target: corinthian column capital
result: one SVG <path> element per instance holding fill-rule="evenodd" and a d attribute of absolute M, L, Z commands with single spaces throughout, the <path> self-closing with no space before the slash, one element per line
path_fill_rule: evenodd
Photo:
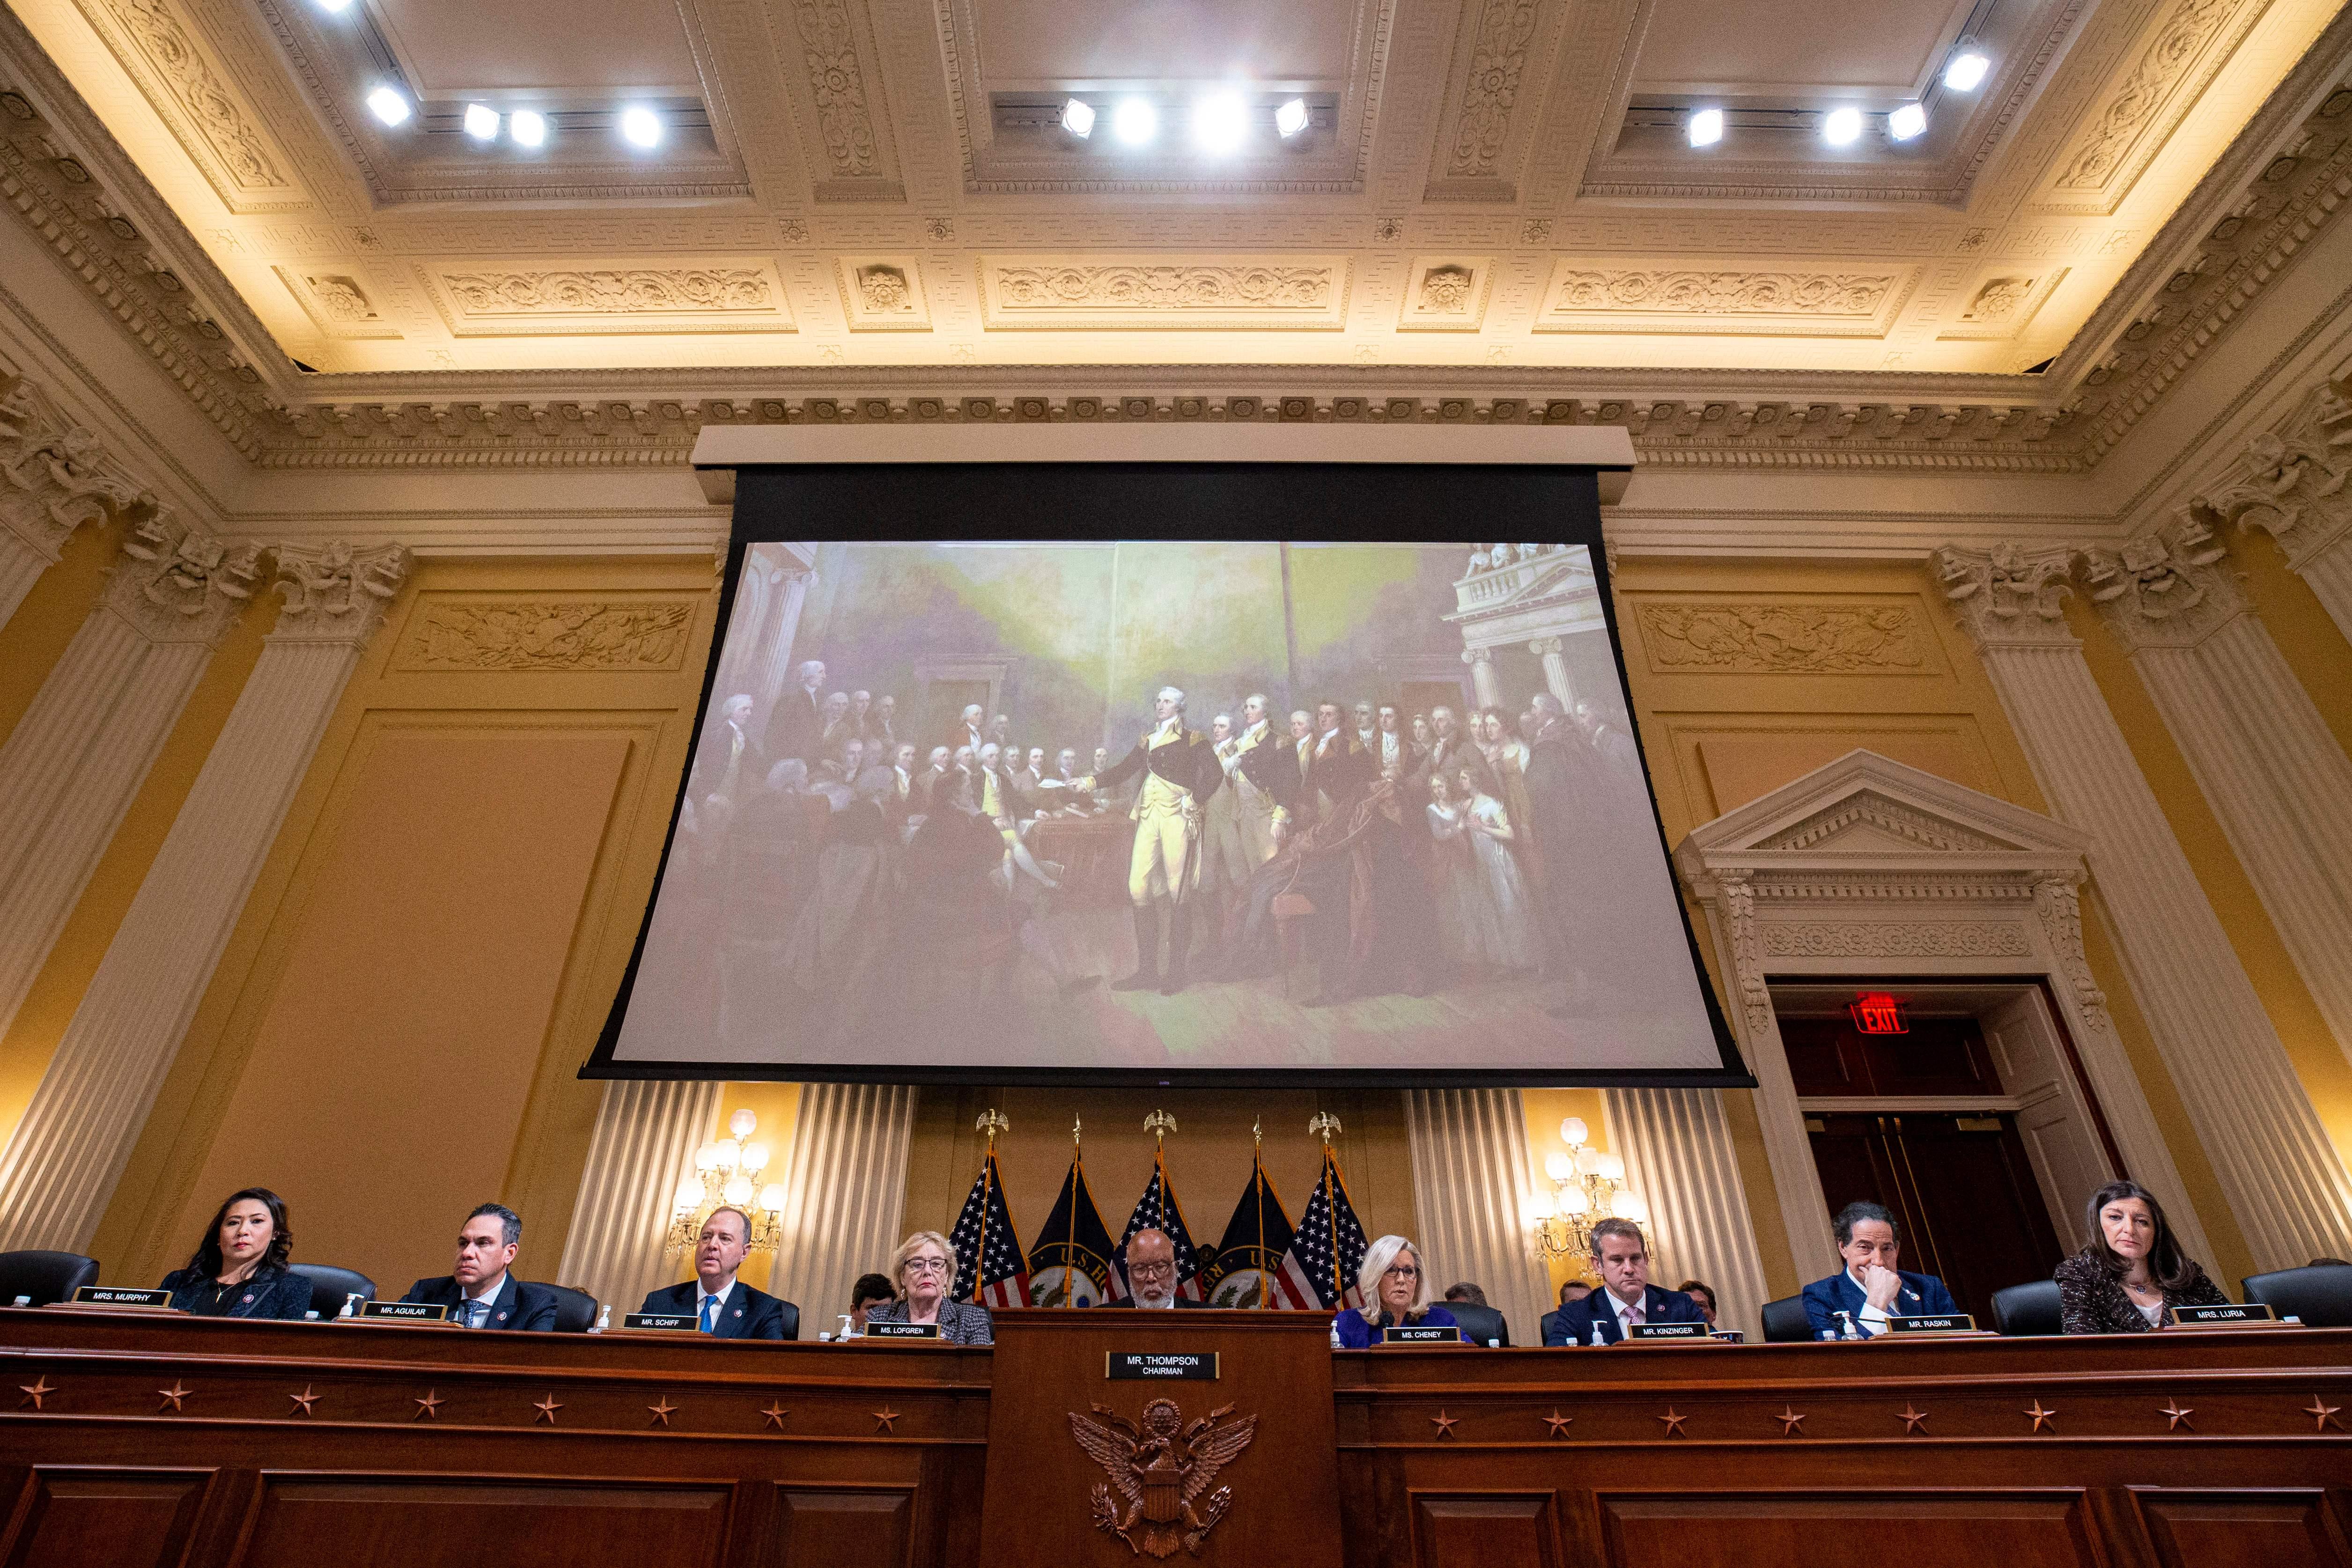
<path fill-rule="evenodd" d="M 2127 649 L 2195 646 L 2245 610 L 2247 603 L 2225 561 L 2227 551 L 2192 508 L 2183 507 L 2173 524 L 2150 528 L 2128 538 L 2115 550 L 2096 547 L 2084 552 L 2084 584 L 2104 623 Z"/>
<path fill-rule="evenodd" d="M 2069 580 L 2076 550 L 2071 545 L 2029 546 L 2004 540 L 1985 550 L 1948 545 L 1934 550 L 1930 562 L 1948 601 L 1953 604 L 1963 627 L 1980 647 L 2075 647 L 2080 644 L 2064 624 L 2063 601 L 2073 591 Z"/>
<path fill-rule="evenodd" d="M 161 512 L 138 523 L 122 545 L 123 559 L 109 575 L 104 602 L 151 643 L 197 643 L 213 646 L 251 598 L 262 578 L 259 545 L 249 542 L 230 543 Z"/>
<path fill-rule="evenodd" d="M 413 560 L 405 548 L 396 544 L 355 548 L 341 540 L 277 546 L 277 589 L 285 601 L 271 636 L 272 641 L 328 643 L 357 647 L 372 635 L 408 573 Z"/>

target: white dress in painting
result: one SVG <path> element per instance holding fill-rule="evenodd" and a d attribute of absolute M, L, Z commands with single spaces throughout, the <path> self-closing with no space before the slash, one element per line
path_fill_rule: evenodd
<path fill-rule="evenodd" d="M 1498 926 L 1497 941 L 1489 962 L 1509 969 L 1534 969 L 1539 963 L 1532 923 L 1534 915 L 1526 883 L 1510 843 L 1491 834 L 1511 834 L 1512 827 L 1502 801 L 1482 793 L 1475 796 L 1467 809 L 1465 831 L 1471 842 Z M 1489 831 L 1476 831 L 1474 823 Z"/>
<path fill-rule="evenodd" d="M 1503 967 L 1507 944 L 1487 878 L 1481 866 L 1467 825 L 1470 807 L 1462 803 L 1432 804 L 1425 808 L 1438 862 L 1438 884 L 1433 890 L 1438 909 L 1441 937 L 1448 957 L 1458 964 Z"/>

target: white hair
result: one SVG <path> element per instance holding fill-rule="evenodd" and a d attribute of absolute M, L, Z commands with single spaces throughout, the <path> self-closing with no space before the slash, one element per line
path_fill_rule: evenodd
<path fill-rule="evenodd" d="M 1244 707 L 1253 703 L 1262 711 L 1265 711 L 1269 706 L 1269 700 L 1265 693 L 1252 693 L 1244 699 Z"/>
<path fill-rule="evenodd" d="M 1299 721 L 1313 722 L 1313 715 L 1305 709 L 1293 710 L 1289 716 L 1290 720 L 1294 722 Z"/>
<path fill-rule="evenodd" d="M 1170 685 L 1161 687 L 1156 695 L 1156 699 L 1172 699 L 1181 712 L 1185 705 L 1187 695 L 1181 689 Z"/>
<path fill-rule="evenodd" d="M 1357 1281 L 1368 1320 L 1378 1316 L 1385 1308 L 1381 1301 L 1380 1287 L 1383 1276 L 1400 1253 L 1412 1252 L 1418 1273 L 1415 1293 L 1408 1312 L 1418 1313 L 1427 1311 L 1433 1303 L 1431 1278 L 1415 1244 L 1404 1236 L 1391 1234 L 1381 1237 L 1370 1245 L 1359 1271 Z"/>

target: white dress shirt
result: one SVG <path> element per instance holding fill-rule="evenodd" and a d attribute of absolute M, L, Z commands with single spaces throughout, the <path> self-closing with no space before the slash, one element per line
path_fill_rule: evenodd
<path fill-rule="evenodd" d="M 1849 1279 L 1863 1294 L 1864 1300 L 1857 1319 L 1860 1325 L 1874 1333 L 1884 1332 L 1889 1314 L 1883 1309 L 1869 1301 L 1867 1288 L 1850 1268 L 1846 1272 Z"/>

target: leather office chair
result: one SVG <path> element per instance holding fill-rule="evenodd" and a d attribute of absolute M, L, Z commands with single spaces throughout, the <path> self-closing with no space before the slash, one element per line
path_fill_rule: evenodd
<path fill-rule="evenodd" d="M 100 1265 L 93 1258 L 68 1252 L 43 1250 L 22 1250 L 0 1253 L 0 1305 L 13 1304 L 18 1296 L 29 1297 L 27 1304 L 36 1308 L 70 1300 L 77 1289 L 99 1283 Z"/>
<path fill-rule="evenodd" d="M 2032 1336 L 2057 1335 L 2063 1333 L 2059 1287 L 2055 1281 L 2037 1281 L 2004 1288 L 1992 1295 L 1993 1320 L 1997 1332 L 2005 1336 Z"/>
<path fill-rule="evenodd" d="M 2270 1305 L 2280 1319 L 2294 1315 L 2309 1327 L 2352 1327 L 2352 1265 L 2320 1265 L 2290 1269 L 2246 1277 L 2242 1281 L 2242 1300 L 2249 1304 L 2261 1303 Z"/>
<path fill-rule="evenodd" d="M 557 1284 L 544 1286 L 557 1297 L 557 1309 L 553 1333 L 586 1333 L 594 1325 L 599 1311 L 599 1303 L 593 1294 L 576 1288 Z"/>
<path fill-rule="evenodd" d="M 797 1305 L 788 1301 L 782 1301 L 781 1307 L 782 1338 L 786 1341 L 798 1341 L 800 1332 L 801 1312 Z"/>
<path fill-rule="evenodd" d="M 1810 1343 L 1814 1336 L 1802 1295 L 1766 1302 L 1762 1309 L 1763 1337 L 1766 1343 Z"/>
<path fill-rule="evenodd" d="M 332 1320 L 340 1314 L 349 1296 L 356 1292 L 363 1301 L 376 1299 L 376 1286 L 370 1278 L 354 1270 L 330 1265 L 308 1263 L 290 1263 L 289 1270 L 308 1280 L 311 1288 L 311 1308 L 321 1320 Z"/>
<path fill-rule="evenodd" d="M 1498 1309 L 1465 1302 L 1444 1301 L 1441 1303 L 1454 1318 L 1472 1341 L 1483 1348 L 1493 1341 L 1507 1348 L 1510 1343 L 1507 1321 Z"/>

